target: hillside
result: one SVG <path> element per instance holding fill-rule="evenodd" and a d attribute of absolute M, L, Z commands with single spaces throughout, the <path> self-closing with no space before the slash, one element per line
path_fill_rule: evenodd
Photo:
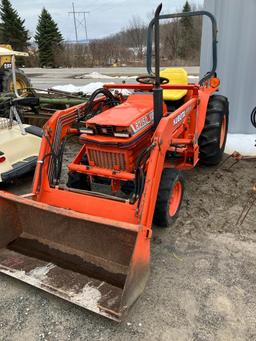
<path fill-rule="evenodd" d="M 101 39 L 94 40 L 87 44 L 74 44 L 66 43 L 60 61 L 63 65 L 71 67 L 83 67 L 106 66 L 116 65 L 119 66 L 125 65 L 138 66 L 144 65 L 145 62 L 146 48 L 147 27 L 139 18 L 135 17 L 131 20 L 129 27 L 114 35 Z M 160 28 L 161 36 L 161 53 L 162 65 L 199 65 L 202 24 L 201 18 L 197 17 L 188 19 L 174 20 L 163 23 Z"/>

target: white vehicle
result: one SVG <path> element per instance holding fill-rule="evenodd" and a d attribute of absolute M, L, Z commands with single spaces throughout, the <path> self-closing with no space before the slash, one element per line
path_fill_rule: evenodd
<path fill-rule="evenodd" d="M 16 56 L 28 56 L 28 54 L 26 53 L 14 51 L 9 47 L 9 48 L 0 47 L 0 57 L 5 58 L 11 64 L 8 67 L 11 71 L 10 81 L 12 85 L 14 96 L 15 97 L 1 104 L 2 105 L 9 110 L 9 117 L 0 117 L 0 182 L 8 182 L 29 172 L 35 168 L 41 142 L 42 133 L 42 129 L 29 125 L 22 124 L 18 111 L 18 105 L 32 100 L 27 97 L 20 97 L 19 90 L 21 89 L 20 84 L 16 76 L 15 59 Z M 32 99 L 34 101 L 37 99 Z"/>
<path fill-rule="evenodd" d="M 37 158 L 41 142 L 42 129 L 34 126 L 26 125 L 19 125 L 17 121 L 11 122 L 10 118 L 0 118 L 0 182 L 8 182 L 27 173 L 32 171 L 35 167 L 37 162 Z"/>

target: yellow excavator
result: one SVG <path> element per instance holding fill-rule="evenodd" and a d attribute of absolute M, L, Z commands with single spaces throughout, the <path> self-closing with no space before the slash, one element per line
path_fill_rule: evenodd
<path fill-rule="evenodd" d="M 14 51 L 10 45 L 0 45 L 0 93 L 12 93 L 16 92 L 21 93 L 26 89 L 31 87 L 31 84 L 29 80 L 22 70 L 16 68 L 15 57 L 25 57 L 29 56 L 27 52 L 22 52 Z M 16 88 L 14 85 L 16 82 Z"/>

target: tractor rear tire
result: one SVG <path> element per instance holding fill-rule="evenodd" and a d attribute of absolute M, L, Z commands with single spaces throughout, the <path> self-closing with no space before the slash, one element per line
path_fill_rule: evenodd
<path fill-rule="evenodd" d="M 182 172 L 175 169 L 165 168 L 162 175 L 158 193 L 157 201 L 156 203 L 153 221 L 155 225 L 164 228 L 170 227 L 174 223 L 178 216 L 182 201 L 184 192 L 184 186 L 185 182 L 183 177 Z"/>
<path fill-rule="evenodd" d="M 219 95 L 214 95 L 210 97 L 207 109 L 205 125 L 201 135 L 199 139 L 199 155 L 200 163 L 207 166 L 211 166 L 218 165 L 222 159 L 224 153 L 226 142 L 228 128 L 229 112 L 229 103 L 227 98 L 223 96 Z"/>
<path fill-rule="evenodd" d="M 16 79 L 17 89 L 19 93 L 23 92 L 21 91 L 27 88 L 31 88 L 32 86 L 29 80 L 22 70 L 18 69 L 16 69 Z M 13 80 L 12 71 L 10 70 L 6 70 L 3 75 L 2 78 L 2 84 L 1 89 L 2 87 L 2 92 L 7 93 L 11 93 L 14 91 L 13 86 Z"/>

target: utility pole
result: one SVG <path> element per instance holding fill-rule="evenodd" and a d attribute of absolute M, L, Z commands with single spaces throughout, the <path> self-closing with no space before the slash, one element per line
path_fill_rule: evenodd
<path fill-rule="evenodd" d="M 76 17 L 75 6 L 73 2 L 72 4 L 73 10 L 73 14 L 74 26 L 75 30 L 76 42 L 78 42 L 78 35 L 77 28 Z"/>
<path fill-rule="evenodd" d="M 84 14 L 84 22 L 85 32 L 86 40 L 88 43 L 88 33 L 87 26 L 86 13 L 90 14 L 88 13 L 90 12 L 86 12 L 82 13 Z"/>
<path fill-rule="evenodd" d="M 86 14 L 88 14 L 91 12 L 87 11 L 75 11 L 75 6 L 73 2 L 72 5 L 73 10 L 72 12 L 68 12 L 68 14 L 72 14 L 73 16 L 75 32 L 76 42 L 78 42 L 78 27 L 80 26 L 84 27 L 86 42 L 88 42 L 88 34 L 87 25 Z M 82 15 L 82 20 L 80 19 L 80 15 Z"/>

